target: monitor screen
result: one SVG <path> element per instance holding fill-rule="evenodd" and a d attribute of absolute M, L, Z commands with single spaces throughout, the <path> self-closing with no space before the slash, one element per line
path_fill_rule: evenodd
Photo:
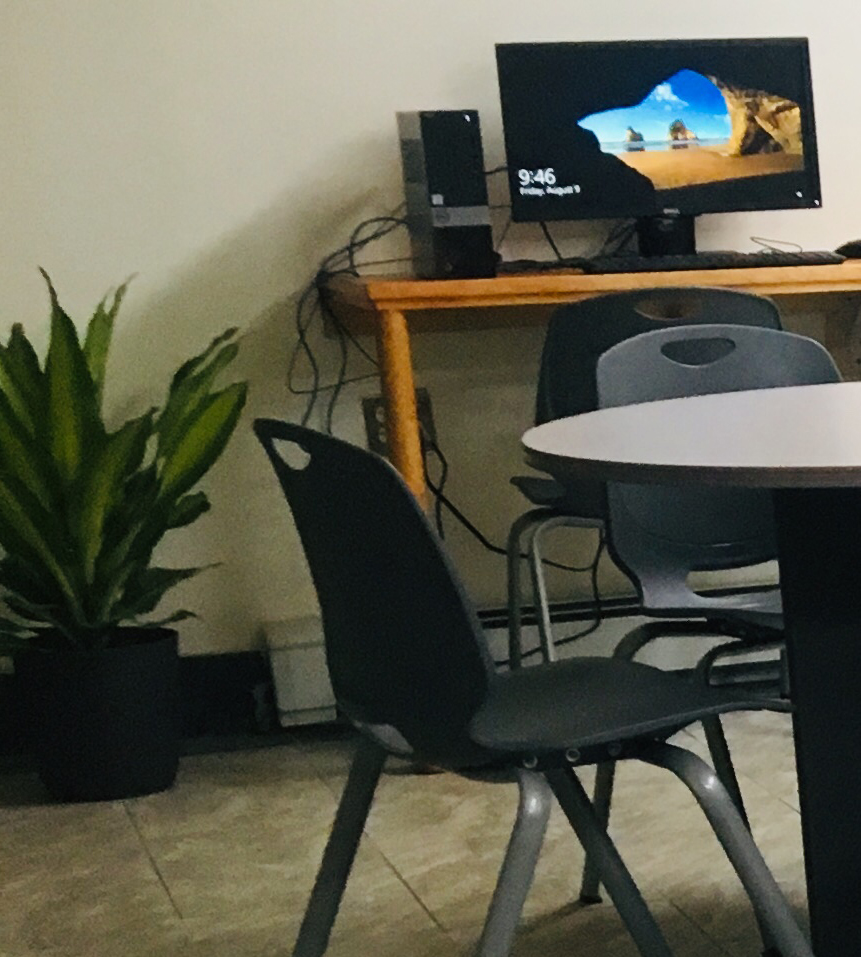
<path fill-rule="evenodd" d="M 646 217 L 655 215 L 814 207 L 821 204 L 807 40 L 777 39 L 521 43 L 497 45 L 496 52 L 513 219 L 517 222 L 612 217 Z"/>

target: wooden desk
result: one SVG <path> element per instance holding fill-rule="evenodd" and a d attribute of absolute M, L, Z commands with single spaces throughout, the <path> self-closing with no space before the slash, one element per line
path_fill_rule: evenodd
<path fill-rule="evenodd" d="M 834 265 L 794 267 L 764 267 L 743 269 L 597 275 L 566 272 L 509 275 L 491 279 L 455 280 L 421 280 L 399 277 L 338 277 L 328 286 L 333 306 L 352 331 L 375 333 L 382 391 L 387 409 L 387 429 L 391 459 L 420 501 L 426 498 L 410 344 L 411 312 L 462 309 L 477 310 L 468 327 L 473 328 L 500 324 L 498 319 L 482 320 L 479 311 L 488 307 L 543 306 L 563 303 L 615 291 L 662 286 L 710 286 L 727 287 L 772 296 L 861 292 L 861 260 Z M 444 313 L 421 326 L 427 330 L 453 328 L 443 319 Z"/>
<path fill-rule="evenodd" d="M 552 474 L 629 482 L 755 487 L 774 489 L 787 652 L 794 709 L 793 722 L 813 949 L 817 957 L 845 957 L 858 952 L 861 929 L 858 890 L 861 884 L 861 762 L 858 757 L 861 746 L 861 586 L 861 381 L 710 395 L 607 409 L 541 425 L 528 431 L 522 439 L 529 463 Z"/>

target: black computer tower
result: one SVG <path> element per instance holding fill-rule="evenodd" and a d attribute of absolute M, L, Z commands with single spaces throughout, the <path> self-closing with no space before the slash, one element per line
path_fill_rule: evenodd
<path fill-rule="evenodd" d="M 397 117 L 402 159 L 408 223 L 415 274 L 421 278 L 477 278 L 495 276 L 496 257 L 493 248 L 478 112 L 474 110 L 399 112 Z"/>

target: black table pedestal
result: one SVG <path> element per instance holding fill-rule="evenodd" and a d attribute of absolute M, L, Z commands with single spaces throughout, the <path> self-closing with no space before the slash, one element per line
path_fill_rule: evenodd
<path fill-rule="evenodd" d="M 775 496 L 792 699 L 795 705 L 794 730 L 813 949 L 818 957 L 841 957 L 861 953 L 861 489 L 829 489 L 801 488 L 777 490 Z"/>

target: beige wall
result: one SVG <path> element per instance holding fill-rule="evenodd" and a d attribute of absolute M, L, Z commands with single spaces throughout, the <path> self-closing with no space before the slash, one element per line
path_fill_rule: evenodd
<path fill-rule="evenodd" d="M 37 336 L 45 335 L 46 300 L 35 265 L 49 269 L 68 308 L 80 319 L 110 285 L 137 272 L 118 333 L 109 398 L 118 415 L 159 397 L 175 364 L 226 325 L 238 323 L 248 330 L 240 371 L 253 382 L 249 414 L 296 415 L 297 407 L 284 386 L 295 296 L 326 252 L 343 242 L 358 220 L 393 209 L 402 199 L 393 113 L 398 109 L 477 107 L 481 112 L 488 165 L 503 162 L 493 51 L 495 41 L 709 36 L 810 35 L 825 203 L 824 210 L 708 217 L 700 225 L 701 246 L 751 248 L 750 234 L 794 240 L 810 248 L 829 248 L 861 232 L 855 127 L 845 108 L 854 101 L 855 34 L 843 28 L 849 3 L 757 0 L 716 5 L 667 0 L 658 5 L 621 0 L 590 4 L 568 0 L 423 0 L 317 0 L 0 0 L 0 332 L 19 319 Z M 186 652 L 197 653 L 255 646 L 259 621 L 303 616 L 315 603 L 290 524 L 246 422 L 210 481 L 214 512 L 166 545 L 166 561 L 222 561 L 222 567 L 185 586 L 174 601 L 202 612 L 182 633 Z M 427 335 L 415 343 L 418 379 L 431 390 L 441 442 L 451 461 L 450 496 L 499 543 L 520 505 L 506 478 L 519 468 L 518 435 L 530 418 L 540 330 Z M 504 563 L 455 531 L 451 546 L 479 602 L 498 606 L 504 593 Z M 347 390 L 336 421 L 339 434 L 359 438 L 358 397 L 376 390 L 369 384 Z M 599 233 L 584 227 L 557 231 L 568 253 L 584 251 Z M 513 227 L 505 251 L 510 257 L 537 246 L 531 227 Z M 806 303 L 795 316 L 811 319 L 822 304 Z M 398 255 L 403 244 L 382 244 L 380 255 Z M 607 572 L 605 588 L 624 588 L 619 578 Z"/>

